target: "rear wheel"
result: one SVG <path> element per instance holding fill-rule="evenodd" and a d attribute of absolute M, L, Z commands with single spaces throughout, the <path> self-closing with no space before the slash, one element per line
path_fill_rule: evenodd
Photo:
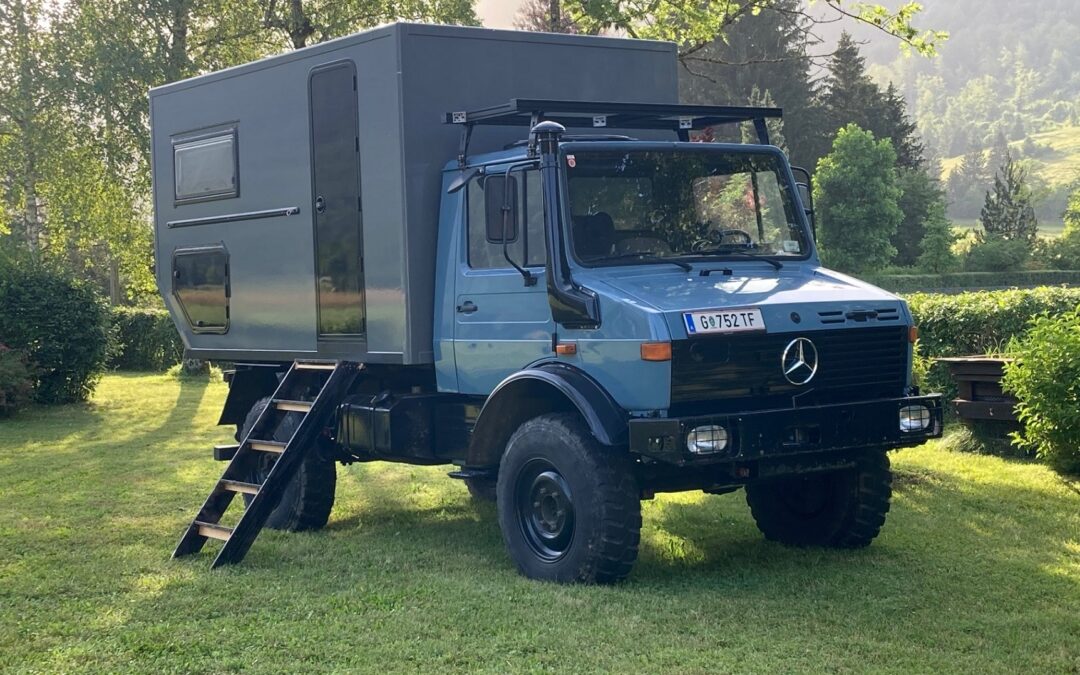
<path fill-rule="evenodd" d="M 600 446 L 577 415 L 561 413 L 543 415 L 523 423 L 509 440 L 499 471 L 497 493 L 499 522 L 509 554 L 525 577 L 556 582 L 613 583 L 627 577 L 637 556 L 641 523 L 639 494 L 628 456 Z"/>
<path fill-rule="evenodd" d="M 794 546 L 818 546 L 840 548 L 859 548 L 868 546 L 880 531 L 890 506 L 892 477 L 888 458 L 884 450 L 862 452 L 853 468 L 840 471 L 766 481 L 747 485 L 746 498 L 758 527 L 767 539 Z"/>
<path fill-rule="evenodd" d="M 322 456 L 317 448 L 312 448 L 300 465 L 268 519 L 265 526 L 274 529 L 293 531 L 316 530 L 326 525 L 334 502 L 336 483 L 336 468 L 334 462 Z M 295 431 L 303 417 L 303 413 L 287 413 L 281 422 L 271 440 L 287 442 Z M 274 455 L 262 454 L 259 462 L 247 477 L 247 481 L 260 484 L 264 482 L 275 462 Z M 246 418 L 240 434 L 241 440 L 270 401 L 268 397 L 259 400 L 253 405 Z M 245 505 L 249 504 L 253 496 L 244 494 Z"/>

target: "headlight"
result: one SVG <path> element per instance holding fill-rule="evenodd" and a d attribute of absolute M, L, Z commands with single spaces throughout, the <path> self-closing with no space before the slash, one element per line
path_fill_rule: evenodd
<path fill-rule="evenodd" d="M 932 418 L 931 411 L 926 406 L 918 405 L 909 405 L 900 409 L 899 414 L 899 427 L 902 432 L 910 432 L 926 430 L 930 426 Z"/>
<path fill-rule="evenodd" d="M 725 449 L 728 443 L 728 433 L 724 427 L 717 425 L 704 425 L 692 429 L 687 435 L 687 449 L 694 454 L 709 454 L 719 452 Z"/>

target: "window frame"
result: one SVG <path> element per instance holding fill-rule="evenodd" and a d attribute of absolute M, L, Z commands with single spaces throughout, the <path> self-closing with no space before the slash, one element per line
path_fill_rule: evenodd
<path fill-rule="evenodd" d="M 482 167 L 480 173 L 470 179 L 463 189 L 462 207 L 464 258 L 466 268 L 471 272 L 500 272 L 511 271 L 517 274 L 517 270 L 501 257 L 502 265 L 497 267 L 478 267 L 473 265 L 471 236 L 472 228 L 471 211 L 473 207 L 471 193 L 473 184 L 481 182 L 491 177 L 505 177 L 505 164 L 502 168 Z M 510 175 L 514 180 L 518 200 L 517 209 L 518 225 L 515 238 L 506 241 L 511 248 L 521 241 L 524 255 L 529 236 L 529 221 L 527 209 L 531 206 L 527 194 L 529 185 L 528 180 L 518 180 L 532 170 L 537 184 L 542 185 L 539 169 L 533 166 L 524 166 L 510 170 Z M 546 270 L 546 231 L 541 237 L 541 248 L 544 252 L 542 262 L 530 264 L 527 258 L 519 262 L 524 269 L 533 270 Z M 501 252 L 502 241 L 492 241 L 487 236 L 487 210 L 485 197 L 483 207 L 484 221 L 481 225 L 484 243 L 499 247 Z M 544 206 L 541 197 L 540 208 Z"/>
<path fill-rule="evenodd" d="M 237 123 L 176 135 L 171 139 L 172 147 L 174 206 L 236 198 L 240 196 L 239 136 Z M 180 195 L 179 170 L 180 152 L 188 146 L 226 138 L 232 143 L 232 154 L 233 184 L 230 189 L 192 195 Z"/>
<path fill-rule="evenodd" d="M 229 251 L 223 243 L 212 245 L 188 247 L 175 249 L 172 254 L 171 266 L 172 288 L 172 295 L 184 316 L 190 330 L 197 334 L 226 334 L 229 330 L 231 323 L 231 263 Z M 224 282 L 224 306 L 225 318 L 224 325 L 199 326 L 192 320 L 187 307 L 180 295 L 178 287 L 177 263 L 178 257 L 211 254 L 223 254 L 225 259 Z"/>

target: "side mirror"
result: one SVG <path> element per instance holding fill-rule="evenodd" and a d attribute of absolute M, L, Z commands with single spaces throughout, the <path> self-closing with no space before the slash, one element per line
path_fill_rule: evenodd
<path fill-rule="evenodd" d="M 525 286 L 532 286 L 536 284 L 536 277 L 510 257 L 509 244 L 517 241 L 519 232 L 518 213 L 518 197 L 517 178 L 508 171 L 503 175 L 488 176 L 484 182 L 485 204 L 486 238 L 491 243 L 502 244 L 503 256 L 507 263 L 520 273 L 523 278 Z"/>
<path fill-rule="evenodd" d="M 486 238 L 490 243 L 501 244 L 511 243 L 517 240 L 518 235 L 517 178 L 500 175 L 488 176 L 484 182 L 484 189 L 486 221 Z"/>
<path fill-rule="evenodd" d="M 810 173 L 806 169 L 799 167 L 791 167 L 797 181 L 795 186 L 798 193 L 799 200 L 806 215 L 810 223 L 813 236 L 816 241 L 816 224 L 814 214 L 812 187 L 812 181 Z"/>

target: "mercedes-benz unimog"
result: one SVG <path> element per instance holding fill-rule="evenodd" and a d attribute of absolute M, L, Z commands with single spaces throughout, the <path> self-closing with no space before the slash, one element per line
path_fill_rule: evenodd
<path fill-rule="evenodd" d="M 942 433 L 940 396 L 919 394 L 910 377 L 915 326 L 902 299 L 821 266 L 815 248 L 808 182 L 768 140 L 767 123 L 779 109 L 679 105 L 675 47 L 669 43 L 398 24 L 154 89 L 151 93 L 157 281 L 191 358 L 231 362 L 230 389 L 219 423 L 236 426 L 236 444 L 214 448 L 227 466 L 173 554 L 194 554 L 210 539 L 222 541 L 213 565 L 239 562 L 263 526 L 296 531 L 325 526 L 334 500 L 336 463 L 383 461 L 450 466 L 477 499 L 493 499 L 510 559 L 528 577 L 565 582 L 614 582 L 628 575 L 639 551 L 640 501 L 660 492 L 698 490 L 716 494 L 742 489 L 765 537 L 791 545 L 855 548 L 868 545 L 882 527 L 890 501 L 889 449 L 921 443 Z M 704 130 L 745 123 L 757 130 L 757 144 L 694 142 Z M 230 520 L 225 511 L 239 494 L 246 508 Z"/>

